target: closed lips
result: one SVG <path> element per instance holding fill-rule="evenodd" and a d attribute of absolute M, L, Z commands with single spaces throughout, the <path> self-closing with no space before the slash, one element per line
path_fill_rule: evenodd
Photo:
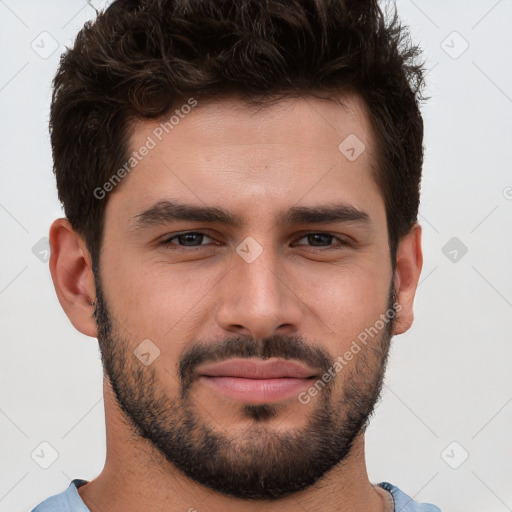
<path fill-rule="evenodd" d="M 301 379 L 315 377 L 315 371 L 308 367 L 299 363 L 280 359 L 270 359 L 266 360 L 256 359 L 242 359 L 232 359 L 218 363 L 207 364 L 198 369 L 198 373 L 203 376 L 212 377 L 232 377 L 254 379 L 300 378 Z"/>

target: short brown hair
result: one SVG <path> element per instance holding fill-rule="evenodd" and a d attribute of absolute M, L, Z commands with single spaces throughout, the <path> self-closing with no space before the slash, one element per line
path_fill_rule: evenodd
<path fill-rule="evenodd" d="M 315 95 L 323 91 L 353 90 L 364 100 L 376 138 L 378 167 L 375 179 L 382 192 L 386 208 L 389 243 L 393 266 L 399 239 L 408 232 L 417 219 L 423 155 L 423 123 L 419 108 L 424 80 L 424 66 L 416 60 L 421 51 L 410 43 L 408 29 L 400 24 L 395 8 L 388 20 L 375 0 L 117 0 L 93 22 L 87 22 L 77 36 L 73 47 L 63 54 L 54 82 L 50 121 L 51 142 L 59 196 L 71 225 L 84 239 L 95 262 L 99 260 L 106 202 L 96 197 L 93 191 L 104 184 L 127 160 L 131 130 L 134 120 L 161 117 L 169 111 L 179 98 L 194 96 L 206 98 L 235 93 L 248 101 L 268 102 L 270 97 L 296 95 Z"/>

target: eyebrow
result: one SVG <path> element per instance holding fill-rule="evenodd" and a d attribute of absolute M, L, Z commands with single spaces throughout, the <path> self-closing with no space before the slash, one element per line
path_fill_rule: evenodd
<path fill-rule="evenodd" d="M 164 200 L 157 203 L 133 217 L 135 229 L 142 228 L 148 226 L 164 224 L 176 221 L 194 221 L 210 223 L 219 223 L 239 228 L 243 223 L 243 218 L 222 208 L 213 206 L 201 206 L 182 203 L 174 201 Z M 366 212 L 344 203 L 338 203 L 324 206 L 294 206 L 284 212 L 280 212 L 277 217 L 277 224 L 288 225 L 307 223 L 323 223 L 350 222 L 365 225 L 371 225 L 371 218 Z"/>

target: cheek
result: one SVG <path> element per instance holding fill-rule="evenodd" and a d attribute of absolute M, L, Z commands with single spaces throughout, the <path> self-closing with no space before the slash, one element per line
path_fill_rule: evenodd
<path fill-rule="evenodd" d="M 131 345 L 136 346 L 143 340 L 149 339 L 157 345 L 161 352 L 162 358 L 171 373 L 175 372 L 175 364 L 181 354 L 206 322 L 211 311 L 211 297 L 215 292 L 215 286 L 226 271 L 223 267 L 200 270 L 199 265 L 196 271 L 191 269 L 185 272 L 177 267 L 163 262 L 143 265 L 129 265 L 125 262 L 121 262 L 115 268 L 111 268 L 104 288 L 109 291 L 107 298 L 111 311 L 122 325 L 125 336 Z"/>
<path fill-rule="evenodd" d="M 317 272 L 309 272 L 306 278 L 301 280 L 301 291 L 297 293 L 307 304 L 312 319 L 317 318 L 321 320 L 327 332 L 327 336 L 332 340 L 332 351 L 338 353 L 344 350 L 360 333 L 374 324 L 386 310 L 388 302 L 388 296 L 391 274 L 383 271 L 384 265 L 379 266 L 361 265 L 351 265 L 343 268 L 333 267 Z M 310 323 L 306 322 L 309 328 L 314 328 Z"/>

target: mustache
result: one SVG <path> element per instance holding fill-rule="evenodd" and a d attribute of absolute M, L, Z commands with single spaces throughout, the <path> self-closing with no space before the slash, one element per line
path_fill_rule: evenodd
<path fill-rule="evenodd" d="M 216 362 L 234 358 L 249 358 L 256 357 L 262 359 L 276 358 L 291 359 L 302 362 L 322 374 L 332 367 L 335 361 L 326 350 L 321 347 L 308 343 L 301 337 L 292 337 L 280 335 L 275 335 L 259 340 L 250 337 L 240 336 L 230 337 L 219 343 L 198 342 L 184 352 L 179 362 L 178 372 L 182 385 L 182 396 L 186 393 L 196 376 L 195 371 L 198 366 L 207 362 Z"/>

